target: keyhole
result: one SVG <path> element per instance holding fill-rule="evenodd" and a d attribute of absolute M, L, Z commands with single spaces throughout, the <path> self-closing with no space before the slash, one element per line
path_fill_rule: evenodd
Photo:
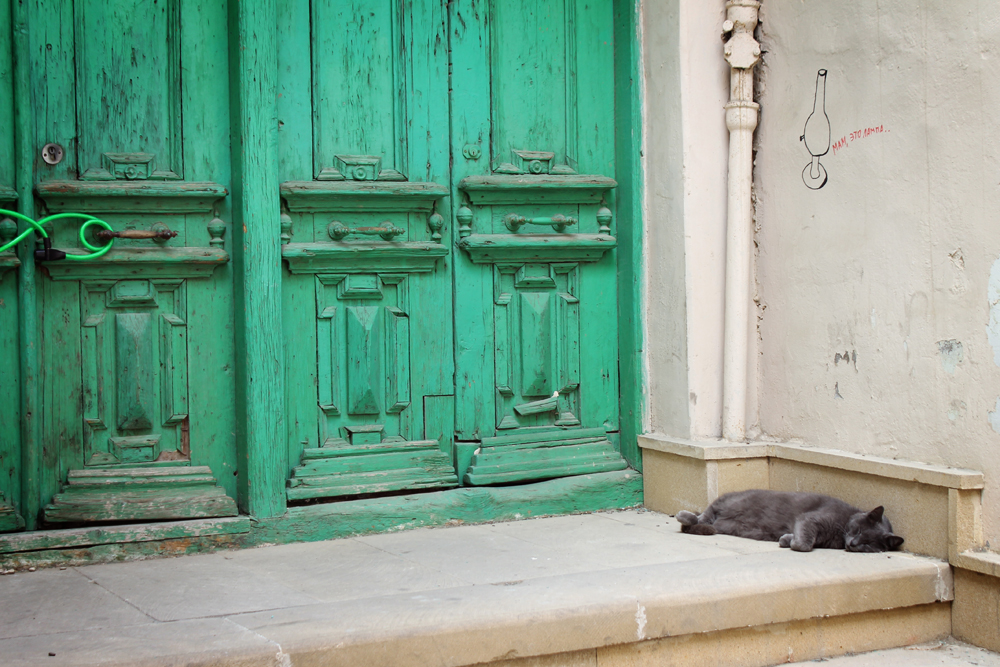
<path fill-rule="evenodd" d="M 55 165 L 62 161 L 64 154 L 64 150 L 61 145 L 54 143 L 47 143 L 42 149 L 42 158 L 44 162 L 50 165 Z"/>

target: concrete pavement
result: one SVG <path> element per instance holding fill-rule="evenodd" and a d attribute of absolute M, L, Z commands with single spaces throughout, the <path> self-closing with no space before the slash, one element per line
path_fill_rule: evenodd
<path fill-rule="evenodd" d="M 726 536 L 685 536 L 671 517 L 642 509 L 491 524 L 447 527 L 155 560 L 20 572 L 0 578 L 0 666 L 180 665 L 281 666 L 293 665 L 442 666 L 495 663 L 513 667 L 571 665 L 712 664 L 764 665 L 940 639 L 950 632 L 951 571 L 945 562 L 906 554 L 851 554 L 821 549 L 804 555 L 768 544 Z"/>

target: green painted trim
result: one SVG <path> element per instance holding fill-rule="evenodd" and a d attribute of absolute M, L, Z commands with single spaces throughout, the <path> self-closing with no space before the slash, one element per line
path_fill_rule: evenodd
<path fill-rule="evenodd" d="M 249 517 L 242 517 L 203 519 L 173 522 L 53 530 L 0 536 L 0 553 L 11 553 L 50 549 L 78 548 L 117 543 L 134 543 L 177 538 L 187 538 L 214 535 L 248 534 L 252 528 Z"/>
<path fill-rule="evenodd" d="M 605 253 L 616 246 L 616 238 L 605 235 L 577 234 L 543 235 L 534 234 L 516 235 L 488 234 L 480 235 L 474 234 L 460 240 L 458 246 L 465 250 L 474 264 L 485 264 L 508 261 L 563 262 L 594 262 L 600 260 Z"/>
<path fill-rule="evenodd" d="M 644 181 L 642 155 L 643 83 L 640 3 L 636 0 L 615 0 L 614 9 L 616 140 L 616 158 L 619 186 L 615 193 L 619 240 L 618 260 L 620 409 L 621 453 L 633 467 L 642 470 L 641 452 L 636 437 L 644 431 L 645 416 L 647 412 L 647 380 L 645 376 L 644 251 L 644 222 L 643 217 Z"/>
<path fill-rule="evenodd" d="M 255 518 L 268 518 L 285 513 L 285 480 L 288 468 L 285 441 L 284 361 L 281 288 L 280 209 L 277 140 L 277 0 L 240 0 L 230 3 L 230 40 L 231 138 L 233 183 L 235 307 L 237 416 L 238 486 L 240 508 Z"/>
<path fill-rule="evenodd" d="M 22 264 L 18 273 L 18 289 L 21 402 L 20 406 L 21 428 L 21 500 L 19 508 L 15 498 L 15 507 L 24 519 L 26 529 L 33 530 L 38 526 L 41 508 L 41 460 L 42 452 L 41 369 L 38 339 L 38 293 L 32 243 L 20 243 L 17 250 Z M 35 107 L 30 67 L 31 49 L 29 15 L 33 5 L 23 2 L 12 2 L 14 70 L 14 97 L 15 177 L 20 213 L 30 218 L 35 219 L 33 188 L 35 154 Z"/>
<path fill-rule="evenodd" d="M 342 273 L 370 273 L 374 271 L 419 273 L 432 271 L 437 261 L 450 253 L 450 249 L 440 243 L 420 242 L 405 242 L 388 244 L 336 243 L 292 243 L 282 246 L 281 257 L 288 262 L 291 273 L 298 274 L 337 272 Z"/>
<path fill-rule="evenodd" d="M 435 183 L 413 182 L 313 181 L 288 181 L 280 185 L 281 196 L 287 204 L 290 211 L 307 212 L 348 211 L 383 212 L 401 211 L 430 212 L 438 199 L 449 196 L 448 187 Z"/>
<path fill-rule="evenodd" d="M 2 277 L 5 273 L 18 267 L 21 263 L 19 259 L 14 255 L 0 255 L 0 277 Z"/>
<path fill-rule="evenodd" d="M 615 180 L 600 175 L 544 176 L 493 175 L 489 176 L 470 176 L 462 179 L 457 187 L 466 193 L 473 204 L 480 205 L 505 204 L 535 204 L 548 203 L 597 204 L 604 198 L 606 191 L 618 187 Z"/>
<path fill-rule="evenodd" d="M 256 522 L 253 539 L 257 543 L 277 543 L 326 540 L 354 535 L 445 524 L 455 520 L 472 523 L 634 507 L 642 503 L 642 477 L 634 469 L 561 478 L 532 484 L 498 487 L 466 487 L 431 493 L 368 499 L 291 508 L 285 516 Z"/>
<path fill-rule="evenodd" d="M 229 194 L 224 186 L 209 182 L 132 181 L 112 182 L 62 181 L 48 181 L 35 186 L 36 194 L 45 202 L 49 212 L 78 211 L 86 212 L 95 211 L 117 213 L 207 213 L 212 211 L 217 201 Z"/>
<path fill-rule="evenodd" d="M 0 202 L 10 202 L 18 200 L 18 193 L 12 188 L 5 186 L 0 185 Z"/>
<path fill-rule="evenodd" d="M 145 247 L 130 247 L 113 250 L 100 258 L 83 262 L 58 261 L 44 263 L 52 280 L 97 280 L 102 279 L 119 280 L 132 277 L 137 278 L 184 279 L 193 278 L 208 278 L 217 267 L 229 261 L 229 254 L 222 249 L 189 247 L 173 248 Z M 87 250 L 71 248 L 61 248 L 70 253 L 87 254 Z"/>

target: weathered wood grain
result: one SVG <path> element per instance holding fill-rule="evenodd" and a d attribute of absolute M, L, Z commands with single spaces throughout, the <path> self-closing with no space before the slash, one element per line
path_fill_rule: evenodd
<path fill-rule="evenodd" d="M 634 2 L 615 2 L 612 32 L 615 48 L 613 93 L 616 113 L 614 128 L 614 156 L 619 186 L 612 196 L 619 220 L 627 223 L 618 225 L 617 230 L 620 247 L 617 253 L 618 271 L 617 295 L 619 300 L 618 331 L 620 350 L 618 364 L 620 376 L 621 452 L 634 468 L 642 469 L 641 453 L 636 436 L 642 432 L 647 408 L 647 380 L 643 370 L 645 366 L 643 278 L 644 269 L 643 244 L 645 221 L 643 217 L 644 202 L 642 144 L 643 112 L 642 85 L 643 81 L 640 7 Z"/>
<path fill-rule="evenodd" d="M 70 471 L 63 489 L 45 509 L 45 519 L 49 522 L 106 521 L 128 521 L 236 516 L 237 512 L 236 503 L 218 486 L 210 468 L 206 466 L 186 467 L 173 467 L 95 468 Z"/>
<path fill-rule="evenodd" d="M 322 540 L 359 534 L 443 524 L 453 521 L 471 523 L 603 510 L 636 506 L 642 503 L 642 476 L 631 470 L 620 471 L 564 478 L 531 484 L 502 487 L 467 487 L 437 492 L 360 500 L 292 508 L 284 516 L 256 522 L 252 540 L 257 543 Z"/>
<path fill-rule="evenodd" d="M 36 186 L 36 193 L 44 201 L 49 212 L 120 213 L 210 213 L 218 201 L 228 194 L 225 186 L 211 182 L 138 181 L 43 181 Z"/>
<path fill-rule="evenodd" d="M 627 464 L 602 428 L 556 430 L 518 429 L 511 435 L 484 439 L 482 446 L 472 458 L 471 464 L 463 479 L 465 484 L 484 485 L 534 481 L 562 476 L 615 471 L 627 468 Z"/>
<path fill-rule="evenodd" d="M 121 544 L 138 543 L 179 538 L 190 538 L 202 536 L 246 534 L 251 531 L 251 520 L 247 517 L 201 519 L 158 523 L 49 530 L 0 536 L 0 554 L 53 549 L 63 549 L 89 547 L 105 544 Z"/>
<path fill-rule="evenodd" d="M 616 187 L 617 183 L 614 179 L 598 175 L 537 175 L 490 175 L 488 176 L 470 176 L 462 179 L 458 185 L 459 189 L 465 192 L 472 204 L 480 205 L 517 204 L 595 204 L 600 202 L 607 191 Z"/>
<path fill-rule="evenodd" d="M 6 500 L 3 493 L 0 491 L 0 533 L 4 533 L 24 529 L 25 523 L 23 519 Z"/>
<path fill-rule="evenodd" d="M 290 243 L 282 246 L 281 254 L 292 273 L 369 273 L 374 271 L 397 272 L 430 272 L 434 270 L 438 260 L 450 254 L 450 249 L 438 243 L 418 242 L 402 242 L 387 244 L 345 243 Z"/>
<path fill-rule="evenodd" d="M 16 197 L 29 216 L 38 200 L 50 211 L 100 212 L 115 225 L 146 227 L 162 218 L 182 236 L 162 246 L 122 243 L 100 261 L 49 263 L 38 274 L 26 242 L 15 258 L 0 258 L 0 299 L 15 298 L 19 331 L 17 364 L 0 365 L 0 373 L 22 373 L 19 451 L 0 455 L 18 481 L 0 479 L 31 528 L 37 525 L 41 507 L 60 491 L 65 471 L 108 461 L 84 460 L 93 436 L 114 421 L 122 461 L 156 456 L 161 425 L 175 431 L 178 462 L 209 466 L 223 496 L 193 501 L 192 511 L 222 511 L 226 489 L 254 519 L 285 516 L 286 497 L 312 498 L 453 486 L 457 446 L 470 453 L 481 438 L 546 425 L 582 427 L 560 444 L 527 441 L 482 454 L 469 478 L 490 485 L 623 466 L 616 442 L 637 465 L 634 433 L 641 425 L 637 277 L 641 264 L 637 68 L 634 10 L 608 0 L 571 0 L 551 6 L 518 0 L 486 6 L 467 0 L 410 7 L 373 0 L 320 0 L 295 6 L 270 0 L 222 5 L 179 0 L 136 15 L 134 3 L 110 0 L 94 5 L 12 3 L 9 25 L 0 9 L 0 31 L 14 34 L 13 91 L 0 104 L 0 199 Z M 63 495 L 74 493 L 77 520 L 121 520 L 127 513 L 88 477 L 72 474 Z M 183 281 L 175 296 L 108 293 L 112 311 L 84 310 L 93 283 Z M 99 345 L 88 338 L 102 314 L 122 326 L 105 355 L 124 371 L 86 371 L 84 384 L 70 371 Z M 352 229 L 390 224 L 403 231 L 397 242 L 331 242 L 324 232 L 332 218 Z M 502 222 L 509 215 L 540 220 L 572 216 L 576 234 L 546 234 L 528 224 L 512 232 Z M 38 164 L 38 147 L 51 140 L 66 148 L 61 164 Z M 125 416 L 89 413 L 101 391 L 125 408 Z M 53 230 L 56 247 L 69 249 L 78 226 L 60 221 Z M 93 31 L 131 21 L 137 45 L 122 31 L 95 43 Z M 399 440 L 432 442 L 419 453 L 390 450 Z M 149 505 L 155 492 L 122 491 L 117 498 Z M 619 336 L 628 351 L 619 409 Z M 98 74 L 134 45 L 140 58 Z M 391 446 L 376 453 L 363 449 L 373 437 Z M 588 426 L 608 433 L 595 441 L 582 436 Z M 357 451 L 322 445 L 350 439 Z M 181 512 L 177 494 L 161 502 Z"/>
<path fill-rule="evenodd" d="M 473 234 L 460 240 L 458 246 L 467 252 L 472 262 L 476 264 L 491 264 L 499 262 L 539 262 L 544 263 L 567 262 L 596 262 L 616 246 L 616 239 L 610 236 L 593 234 L 527 235 L 505 234 Z"/>
<path fill-rule="evenodd" d="M 281 296 L 281 261 L 278 225 L 280 210 L 277 153 L 277 9 L 275 0 L 262 0 L 230 4 L 230 72 L 232 133 L 233 199 L 235 255 L 237 429 L 240 507 L 257 519 L 282 514 L 285 502 L 284 485 L 288 463 L 282 443 L 285 417 Z"/>
<path fill-rule="evenodd" d="M 281 184 L 281 195 L 291 212 L 353 211 L 374 212 L 409 211 L 416 212 L 431 212 L 438 200 L 449 195 L 447 186 L 432 182 L 351 181 L 287 181 Z"/>
<path fill-rule="evenodd" d="M 217 267 L 228 262 L 230 258 L 226 251 L 215 247 L 120 247 L 97 259 L 84 261 L 61 261 L 44 263 L 52 280 L 120 280 L 133 277 L 146 279 L 151 278 L 180 279 L 210 277 Z M 88 251 L 78 248 L 61 248 L 68 252 L 86 255 Z"/>
<path fill-rule="evenodd" d="M 104 562 L 119 562 L 160 557 L 174 557 L 208 552 L 218 549 L 234 548 L 248 544 L 243 534 L 211 534 L 207 535 L 188 537 L 188 536 L 137 542 L 116 542 L 87 546 L 19 551 L 6 554 L 0 553 L 0 567 L 21 569 L 30 567 L 63 566 L 81 565 Z"/>
<path fill-rule="evenodd" d="M 16 251 L 22 263 L 18 271 L 18 341 L 20 376 L 20 504 L 15 501 L 29 531 L 38 525 L 41 503 L 42 416 L 40 352 L 38 342 L 38 292 L 32 247 L 30 243 L 21 243 Z M 25 3 L 11 3 L 14 63 L 13 105 L 14 149 L 14 182 L 18 197 L 18 212 L 30 218 L 35 219 L 33 188 L 34 182 L 33 168 L 36 140 L 36 115 L 32 103 L 32 91 L 37 89 L 37 75 L 32 71 L 33 55 L 29 6 Z"/>
<path fill-rule="evenodd" d="M 293 500 L 379 493 L 404 489 L 448 488 L 458 486 L 459 481 L 455 472 L 451 454 L 440 450 L 438 440 L 404 442 L 388 441 L 365 446 L 351 445 L 306 449 L 302 464 L 294 469 L 288 481 L 288 499 Z"/>

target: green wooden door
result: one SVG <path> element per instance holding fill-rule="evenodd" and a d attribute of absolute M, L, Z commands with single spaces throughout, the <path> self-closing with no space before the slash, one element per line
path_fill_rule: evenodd
<path fill-rule="evenodd" d="M 463 478 L 470 484 L 506 483 L 625 468 L 626 464 L 614 447 L 618 429 L 618 365 L 614 201 L 613 17 L 611 0 L 506 0 L 483 3 L 464 0 L 452 4 L 453 113 L 452 150 L 454 158 L 453 195 L 456 206 L 458 253 L 455 260 L 457 438 L 482 442 Z"/>
<path fill-rule="evenodd" d="M 615 240 L 611 234 L 614 181 L 612 31 L 611 2 L 404 2 L 400 0 L 315 0 L 285 3 L 279 11 L 279 140 L 283 249 L 290 501 L 478 484 L 506 483 L 625 468 L 613 443 L 618 427 Z M 468 453 L 478 450 L 468 471 Z"/>
<path fill-rule="evenodd" d="M 34 488 L 24 490 L 29 514 L 40 512 L 48 524 L 166 519 L 236 515 L 233 395 L 232 278 L 225 238 L 229 168 L 227 17 L 224 5 L 187 0 L 55 0 L 36 3 L 31 10 L 31 82 L 35 95 L 34 178 L 38 216 L 62 212 L 93 214 L 120 231 L 169 230 L 173 238 L 116 239 L 114 251 L 97 260 L 47 262 L 36 273 L 42 406 L 41 446 L 24 465 Z M 80 218 L 65 218 L 52 223 L 53 245 L 63 249 L 79 248 Z"/>
<path fill-rule="evenodd" d="M 453 397 L 451 259 L 444 221 L 450 218 L 446 12 L 444 3 L 377 0 L 315 0 L 283 3 L 279 10 L 279 169 L 281 174 L 286 393 L 289 457 L 288 500 L 293 501 L 458 486 L 452 455 Z"/>
<path fill-rule="evenodd" d="M 281 291 L 284 356 L 260 363 L 282 369 L 284 438 L 265 453 L 283 469 L 286 499 L 292 503 L 474 485 L 517 483 L 625 468 L 619 452 L 614 78 L 611 0 L 292 0 L 277 3 L 277 176 L 231 172 L 246 148 L 230 136 L 262 120 L 244 97 L 244 74 L 231 20 L 255 10 L 189 0 L 41 0 L 27 8 L 32 130 L 16 160 L 3 88 L 11 81 L 0 74 L 0 198 L 14 199 L 9 164 L 29 164 L 30 184 L 16 205 L 35 218 L 62 212 L 97 216 L 126 234 L 169 229 L 168 239 L 116 239 L 114 251 L 96 260 L 40 262 L 0 255 L 0 372 L 25 386 L 21 424 L 0 410 L 0 530 L 49 525 L 233 515 L 236 497 L 278 497 L 269 469 L 238 448 L 237 397 L 255 394 L 236 384 L 253 338 L 275 334 L 242 328 L 244 302 L 257 297 L 234 290 L 234 276 L 255 275 L 254 289 Z M 248 182 L 281 198 L 269 239 L 281 242 L 281 266 L 255 266 L 260 220 L 226 233 Z M 50 229 L 56 248 L 75 249 L 82 218 L 65 218 Z M 18 391 L 4 381 L 0 401 L 17 402 Z M 18 360 L 41 374 L 18 379 Z M 0 10 L 0 31 L 13 31 L 6 8 Z M 0 239 L 11 236 L 10 225 L 0 221 Z"/>

